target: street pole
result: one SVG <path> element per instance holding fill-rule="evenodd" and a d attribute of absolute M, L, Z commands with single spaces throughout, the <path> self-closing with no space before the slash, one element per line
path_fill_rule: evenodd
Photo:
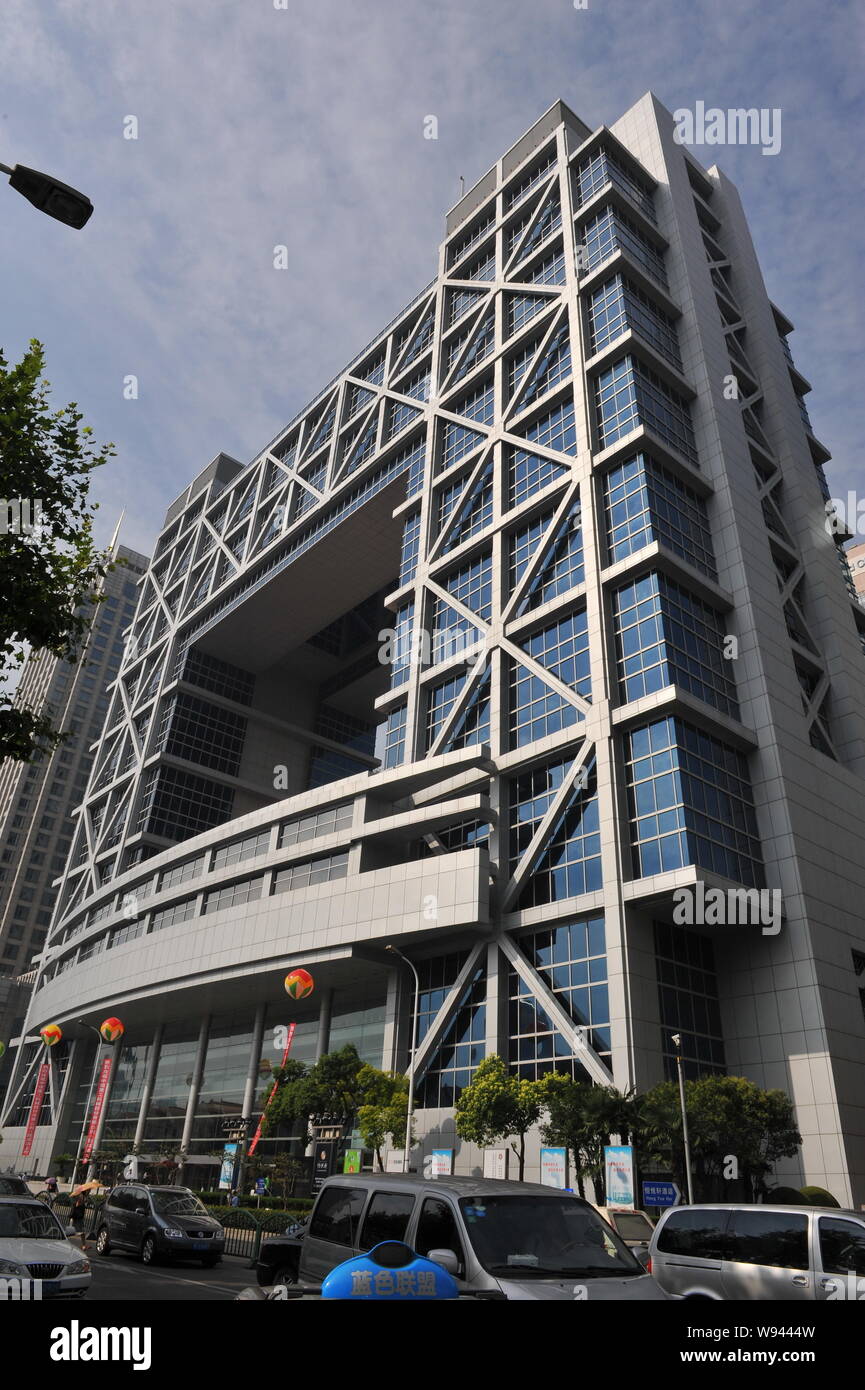
<path fill-rule="evenodd" d="M 415 981 L 414 1004 L 412 1016 L 409 1074 L 409 1082 L 406 1129 L 403 1164 L 403 1173 L 409 1173 L 409 1167 L 414 1101 L 414 1064 L 417 1041 L 417 1025 L 419 1005 L 419 976 L 416 968 L 412 962 L 392 945 L 388 945 L 386 949 L 396 955 L 411 969 Z"/>
<path fill-rule="evenodd" d="M 678 1076 L 681 1112 L 682 1118 L 688 1204 L 693 1205 L 693 1191 L 690 1150 L 685 1097 L 684 1079 L 680 1047 L 681 1043 L 681 1035 L 672 1035 L 672 1040 L 676 1048 L 676 1059 Z"/>

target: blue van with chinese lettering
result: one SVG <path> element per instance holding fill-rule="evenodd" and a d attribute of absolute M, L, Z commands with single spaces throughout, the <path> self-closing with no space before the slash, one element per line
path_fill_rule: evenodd
<path fill-rule="evenodd" d="M 320 1285 L 334 1268 L 389 1241 L 403 1242 L 419 1255 L 446 1269 L 467 1292 L 494 1291 L 514 1300 L 632 1299 L 663 1300 L 666 1295 L 611 1228 L 584 1199 L 532 1183 L 450 1176 L 433 1178 L 411 1175 L 364 1174 L 333 1176 L 324 1183 L 303 1233 L 263 1243 L 258 1266 L 258 1282 Z"/>

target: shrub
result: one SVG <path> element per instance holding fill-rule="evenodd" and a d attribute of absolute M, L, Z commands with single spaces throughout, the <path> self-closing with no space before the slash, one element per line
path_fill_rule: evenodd
<path fill-rule="evenodd" d="M 805 1186 L 800 1189 L 801 1196 L 807 1204 L 817 1206 L 835 1208 L 840 1208 L 840 1203 L 826 1190 L 817 1186 Z"/>
<path fill-rule="evenodd" d="M 807 1205 L 808 1201 L 799 1190 L 788 1187 L 779 1186 L 767 1192 L 763 1201 L 768 1204 L 791 1205 Z"/>

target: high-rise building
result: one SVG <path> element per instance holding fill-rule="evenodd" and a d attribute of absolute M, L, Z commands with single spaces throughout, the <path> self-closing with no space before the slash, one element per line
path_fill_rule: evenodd
<path fill-rule="evenodd" d="M 68 735 L 53 751 L 38 751 L 29 763 L 6 758 L 0 766 L 0 1039 L 7 1043 L 21 1033 L 36 971 L 30 968 L 32 958 L 42 950 L 75 828 L 74 813 L 86 790 L 96 744 L 101 736 L 108 704 L 107 688 L 120 670 L 125 628 L 130 626 L 135 610 L 138 580 L 148 567 L 150 558 L 112 542 L 116 566 L 100 582 L 92 623 L 78 663 L 70 663 L 44 651 L 36 653 L 25 663 L 14 704 L 51 715 L 56 727 Z M 14 1052 L 11 1048 L 0 1062 L 0 1087 L 4 1091 Z"/>
<path fill-rule="evenodd" d="M 676 1034 L 689 1077 L 731 1072 L 790 1093 L 803 1139 L 801 1154 L 778 1165 L 781 1180 L 826 1185 L 843 1204 L 865 1202 L 865 869 L 860 848 L 865 786 L 865 612 L 849 597 L 839 542 L 826 524 L 825 450 L 802 404 L 809 387 L 786 343 L 792 324 L 768 298 L 737 192 L 718 169 L 706 172 L 675 139 L 673 117 L 649 94 L 610 128 L 591 129 L 558 101 L 449 212 L 436 277 L 248 467 L 220 455 L 170 507 L 134 618 L 137 647 L 117 679 L 27 1024 L 29 1043 L 5 1101 L 3 1155 L 13 1152 L 33 1086 L 38 1026 L 59 1022 L 71 1047 L 64 1073 L 57 1064 L 38 1142 L 44 1155 L 79 1136 L 96 1050 L 74 1020 L 118 1015 L 127 1031 L 113 1066 L 104 1135 L 153 1151 L 176 1144 L 195 1163 L 213 1166 L 225 1113 L 259 1113 L 263 1079 L 282 1056 L 278 1026 L 295 1020 L 294 1055 L 306 1060 L 350 1040 L 376 1065 L 405 1068 L 410 1055 L 414 984 L 391 944 L 418 970 L 417 1127 L 424 1148 L 454 1148 L 456 1172 L 477 1170 L 484 1157 L 454 1137 L 453 1103 L 484 1055 L 498 1053 L 524 1078 L 559 1068 L 595 1082 L 645 1089 L 674 1074 Z M 297 965 L 313 973 L 313 995 L 287 999 L 282 977 Z M 526 1177 L 539 1173 L 538 1135 L 530 1141 Z"/>

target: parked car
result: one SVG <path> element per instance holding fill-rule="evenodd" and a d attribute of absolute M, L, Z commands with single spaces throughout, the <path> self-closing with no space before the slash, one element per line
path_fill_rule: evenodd
<path fill-rule="evenodd" d="M 645 1211 L 640 1209 L 626 1210 L 619 1208 L 603 1206 L 595 1206 L 598 1212 L 617 1233 L 636 1257 L 643 1263 L 648 1259 L 648 1251 L 655 1224 Z"/>
<path fill-rule="evenodd" d="M 387 1241 L 405 1242 L 412 1250 L 444 1267 L 470 1292 L 493 1291 L 513 1300 L 614 1299 L 662 1299 L 666 1296 L 607 1223 L 583 1199 L 536 1184 L 452 1176 L 430 1180 L 414 1175 L 362 1174 L 331 1177 L 324 1182 L 302 1236 L 281 1236 L 263 1243 L 257 1268 L 259 1281 L 320 1285 L 334 1267 Z"/>
<path fill-rule="evenodd" d="M 42 1202 L 31 1196 L 29 1192 L 25 1195 L 0 1195 L 0 1281 L 22 1280 L 19 1296 L 49 1298 L 85 1296 L 91 1281 L 90 1263 L 68 1239 L 55 1214 Z M 39 1294 L 29 1288 L 29 1281 L 40 1281 Z"/>
<path fill-rule="evenodd" d="M 160 1256 L 199 1259 L 205 1267 L 215 1266 L 221 1258 L 225 1242 L 223 1227 L 206 1209 L 197 1196 L 188 1188 L 129 1183 L 111 1189 L 100 1211 L 96 1247 L 99 1255 L 108 1255 L 114 1247 L 139 1253 L 144 1264 L 150 1264 Z"/>
<path fill-rule="evenodd" d="M 6 1172 L 0 1174 L 0 1196 L 31 1196 L 30 1188 L 24 1178 L 17 1174 Z"/>
<path fill-rule="evenodd" d="M 709 1204 L 669 1209 L 660 1219 L 650 1243 L 650 1269 L 662 1288 L 677 1298 L 724 1300 L 840 1300 L 857 1297 L 858 1285 L 865 1294 L 865 1213 L 808 1206 Z"/>

